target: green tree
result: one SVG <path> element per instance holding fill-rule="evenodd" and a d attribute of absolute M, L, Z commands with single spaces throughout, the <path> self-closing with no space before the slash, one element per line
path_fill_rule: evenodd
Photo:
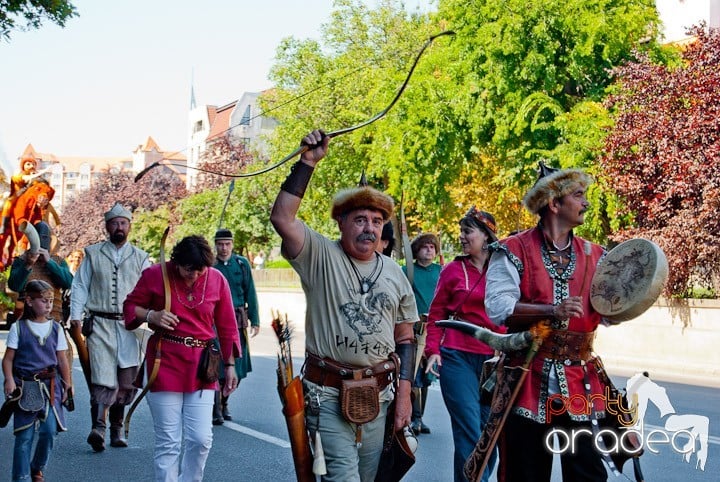
<path fill-rule="evenodd" d="M 332 141 L 329 157 L 318 167 L 300 213 L 304 220 L 329 232 L 334 229 L 327 215 L 328 198 L 340 188 L 354 185 L 365 168 L 372 183 L 398 199 L 405 192 L 406 205 L 423 218 L 419 225 L 433 227 L 457 216 L 457 203 L 465 205 L 474 201 L 453 199 L 449 194 L 473 168 L 486 170 L 474 178 L 497 185 L 498 200 L 517 199 L 535 179 L 536 162 L 542 158 L 562 167 L 585 167 L 594 172 L 610 119 L 601 101 L 612 79 L 609 69 L 634 57 L 634 48 L 649 51 L 659 59 L 664 53 L 654 40 L 659 28 L 653 0 L 550 0 L 543 2 L 516 0 L 469 2 L 462 0 L 440 0 L 436 15 L 407 14 L 398 0 L 383 0 L 374 11 L 357 0 L 338 0 L 330 23 L 323 28 L 321 41 L 286 39 L 278 49 L 277 62 L 271 74 L 278 89 L 264 99 L 265 108 L 278 107 L 273 113 L 281 123 L 273 143 L 274 154 L 291 152 L 305 133 L 318 126 L 331 130 L 367 119 L 387 105 L 407 73 L 407 69 L 425 38 L 449 28 L 456 32 L 455 37 L 438 39 L 421 60 L 405 93 L 383 120 Z M 592 193 L 595 210 L 586 231 L 600 241 L 614 224 L 616 200 L 599 184 Z M 288 102 L 301 96 L 301 102 Z"/>
<path fill-rule="evenodd" d="M 536 178 L 537 161 L 544 159 L 555 166 L 588 168 L 592 173 L 603 148 L 602 139 L 611 120 L 601 103 L 612 80 L 610 69 L 634 57 L 636 48 L 652 52 L 653 56 L 660 57 L 665 53 L 653 39 L 657 37 L 659 22 L 653 0 L 549 0 L 541 3 L 523 0 L 473 2 L 447 0 L 439 2 L 439 14 L 457 33 L 457 39 L 449 49 L 457 62 L 453 75 L 455 89 L 447 94 L 463 100 L 455 112 L 456 128 L 450 125 L 445 128 L 465 130 L 466 145 L 492 145 L 499 163 L 498 180 L 508 188 L 524 191 Z M 582 231 L 594 239 L 603 241 L 614 216 L 614 199 L 598 185 L 592 189 L 593 211 Z"/>
<path fill-rule="evenodd" d="M 279 242 L 269 220 L 269 215 L 276 192 L 268 189 L 264 179 L 248 178 L 234 181 L 234 188 L 228 198 L 229 182 L 218 188 L 203 191 L 180 201 L 176 210 L 179 218 L 172 233 L 174 241 L 191 234 L 199 234 L 212 241 L 215 231 L 220 227 L 224 227 L 234 232 L 235 250 L 244 254 L 261 250 L 269 251 L 269 247 Z M 222 225 L 219 226 L 220 215 L 227 198 L 228 202 Z"/>
<path fill-rule="evenodd" d="M 408 68 L 419 47 L 432 30 L 427 18 L 418 14 L 408 15 L 398 1 L 386 0 L 379 2 L 378 9 L 370 9 L 360 1 L 342 0 L 337 2 L 329 23 L 323 27 L 323 44 L 310 40 L 285 39 L 277 49 L 277 61 L 270 73 L 276 88 L 262 99 L 264 110 L 273 109 L 273 115 L 281 121 L 272 138 L 272 158 L 280 158 L 295 149 L 304 135 L 315 127 L 330 131 L 354 125 L 370 118 L 387 106 L 405 77 Z M 399 176 L 393 171 L 404 159 L 396 159 L 394 152 L 376 147 L 376 142 L 384 146 L 384 138 L 378 134 L 393 127 L 397 114 L 402 111 L 403 98 L 384 119 L 352 133 L 333 139 L 329 155 L 317 168 L 300 210 L 300 216 L 312 226 L 327 235 L 337 235 L 337 228 L 329 216 L 329 201 L 338 190 L 356 185 L 364 169 L 372 186 L 386 190 L 398 200 L 404 188 Z M 269 185 L 279 186 L 288 170 L 288 166 L 268 176 Z"/>
<path fill-rule="evenodd" d="M 618 91 L 608 100 L 615 116 L 615 124 L 606 141 L 607 155 L 601 160 L 606 176 L 625 202 L 624 209 L 633 218 L 633 224 L 617 233 L 616 241 L 637 237 L 648 238 L 658 243 L 668 257 L 670 273 L 665 293 L 684 297 L 695 286 L 708 287 L 720 292 L 720 180 L 720 32 L 699 27 L 691 31 L 698 39 L 682 52 L 683 62 L 677 67 L 671 68 L 658 65 L 646 58 L 615 70 L 620 80 Z"/>
<path fill-rule="evenodd" d="M 49 20 L 63 28 L 67 20 L 78 15 L 77 9 L 71 2 L 63 0 L 0 0 L 0 36 L 9 42 L 12 30 L 24 31 L 39 28 L 45 20 Z"/>

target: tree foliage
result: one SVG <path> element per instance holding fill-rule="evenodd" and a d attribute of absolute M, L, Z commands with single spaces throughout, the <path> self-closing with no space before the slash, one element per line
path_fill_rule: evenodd
<path fill-rule="evenodd" d="M 12 30 L 18 30 L 22 31 L 39 28 L 46 19 L 62 27 L 65 26 L 66 21 L 78 15 L 77 9 L 70 1 L 60 0 L 0 0 L 0 37 L 9 41 Z"/>
<path fill-rule="evenodd" d="M 194 191 L 196 193 L 202 192 L 208 189 L 215 189 L 227 182 L 227 177 L 222 175 L 233 175 L 238 173 L 245 167 L 253 162 L 253 156 L 245 150 L 245 145 L 234 140 L 230 135 L 226 134 L 213 139 L 210 143 L 207 148 L 202 154 L 200 158 L 199 168 L 210 172 L 199 171 Z"/>
<path fill-rule="evenodd" d="M 374 10 L 357 0 L 339 0 L 329 23 L 323 28 L 321 41 L 285 39 L 279 48 L 271 76 L 277 88 L 262 100 L 280 122 L 272 144 L 276 155 L 292 151 L 304 134 L 317 126 L 328 130 L 353 125 L 383 110 L 395 93 L 420 47 L 429 36 L 450 28 L 456 36 L 439 38 L 422 57 L 405 93 L 383 120 L 332 141 L 329 155 L 318 167 L 299 214 L 308 222 L 329 234 L 336 231 L 328 216 L 328 199 L 339 189 L 355 184 L 364 168 L 375 185 L 398 199 L 404 194 L 415 228 L 437 226 L 458 216 L 458 203 L 466 207 L 476 200 L 452 198 L 450 194 L 474 168 L 473 178 L 492 183 L 496 197 L 485 204 L 503 209 L 498 200 L 517 199 L 534 180 L 537 161 L 544 157 L 557 166 L 594 168 L 610 118 L 600 100 L 612 79 L 609 69 L 633 57 L 634 49 L 643 48 L 659 58 L 662 52 L 652 40 L 658 29 L 657 13 L 651 0 L 549 0 L 543 3 L 526 0 L 493 0 L 482 2 L 440 0 L 435 15 L 408 14 L 398 0 L 382 0 Z M 599 185 L 594 194 L 595 210 L 584 233 L 601 240 L 615 221 L 616 200 Z"/>
<path fill-rule="evenodd" d="M 101 172 L 88 190 L 81 192 L 67 202 L 61 215 L 61 225 L 56 228 L 57 234 L 61 244 L 59 255 L 64 256 L 74 249 L 80 249 L 86 246 L 107 239 L 103 215 L 117 201 L 132 211 L 154 211 L 167 204 L 173 205 L 177 200 L 184 198 L 187 194 L 184 184 L 170 169 L 161 167 L 150 171 L 138 182 L 134 183 L 134 175 L 129 171 L 113 169 L 107 169 Z M 159 236 L 154 239 L 145 237 L 137 244 L 148 251 L 159 240 Z M 130 238 L 135 240 L 135 233 L 131 231 Z M 134 221 L 133 230 L 137 227 Z"/>
<path fill-rule="evenodd" d="M 175 213 L 177 218 L 173 224 L 174 228 L 171 234 L 171 240 L 178 240 L 187 235 L 196 234 L 202 235 L 211 241 L 216 230 L 220 228 L 227 228 L 234 232 L 235 250 L 245 254 L 250 251 L 267 250 L 278 240 L 269 220 L 269 215 L 276 190 L 268 188 L 268 177 L 257 177 L 241 178 L 228 181 L 226 177 L 216 174 L 200 172 L 194 195 L 180 202 Z M 232 137 L 226 135 L 216 138 L 204 153 L 200 167 L 209 171 L 232 175 L 254 169 L 265 167 L 265 161 L 256 161 L 242 143 L 235 142 Z"/>
<path fill-rule="evenodd" d="M 666 290 L 668 294 L 684 295 L 696 284 L 710 285 L 720 274 L 720 134 L 720 30 L 708 31 L 701 26 L 691 31 L 698 39 L 684 50 L 682 66 L 671 68 L 656 65 L 646 58 L 616 69 L 620 82 L 619 91 L 609 98 L 609 105 L 615 113 L 615 125 L 607 139 L 607 156 L 601 160 L 609 181 L 625 201 L 624 210 L 634 216 L 634 224 L 620 231 L 616 237 L 617 241 L 633 237 L 645 237 L 658 243 L 668 256 L 670 275 Z"/>

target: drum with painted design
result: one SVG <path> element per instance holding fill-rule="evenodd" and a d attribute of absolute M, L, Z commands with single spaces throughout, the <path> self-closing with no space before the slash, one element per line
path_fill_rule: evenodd
<path fill-rule="evenodd" d="M 646 311 L 657 299 L 662 291 L 668 276 L 668 264 L 666 256 L 658 245 L 648 240 L 639 238 L 626 241 L 613 248 L 599 263 L 591 285 L 590 301 L 595 310 L 609 320 L 615 322 L 627 321 L 637 317 Z"/>

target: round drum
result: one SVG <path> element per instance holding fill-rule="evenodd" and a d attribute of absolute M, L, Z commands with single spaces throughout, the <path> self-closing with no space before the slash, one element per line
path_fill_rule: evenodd
<path fill-rule="evenodd" d="M 668 275 L 668 263 L 665 255 L 658 245 L 646 239 L 633 239 L 624 242 L 612 249 L 599 263 L 591 285 L 590 301 L 594 309 L 610 321 L 619 322 L 630 320 L 644 313 L 657 299 L 662 291 Z"/>

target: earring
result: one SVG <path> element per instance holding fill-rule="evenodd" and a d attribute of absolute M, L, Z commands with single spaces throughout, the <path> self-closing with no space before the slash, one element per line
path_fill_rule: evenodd
<path fill-rule="evenodd" d="M 485 243 L 484 243 L 482 247 L 482 251 L 488 251 L 488 246 L 487 242 Z"/>

